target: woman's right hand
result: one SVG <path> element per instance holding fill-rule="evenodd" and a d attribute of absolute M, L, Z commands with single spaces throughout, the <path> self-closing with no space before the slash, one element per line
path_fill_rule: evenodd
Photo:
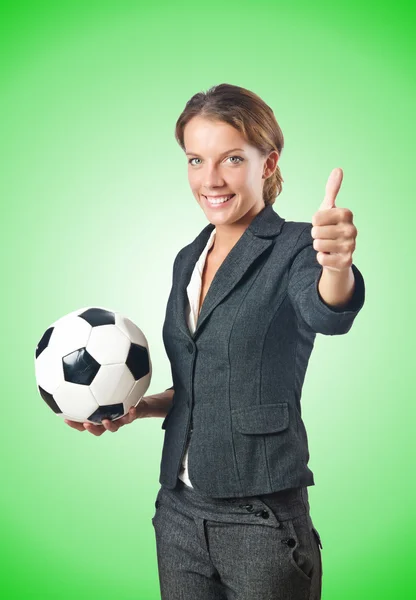
<path fill-rule="evenodd" d="M 100 436 L 106 431 L 116 432 L 121 427 L 130 423 L 139 418 L 147 417 L 147 404 L 143 397 L 139 402 L 136 407 L 131 407 L 126 415 L 114 421 L 108 419 L 104 419 L 101 425 L 95 425 L 89 422 L 82 423 L 67 419 L 65 421 L 69 426 L 79 431 L 88 431 L 96 436 Z"/>

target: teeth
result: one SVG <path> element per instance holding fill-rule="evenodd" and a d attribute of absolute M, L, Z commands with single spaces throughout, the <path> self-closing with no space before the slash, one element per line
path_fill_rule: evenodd
<path fill-rule="evenodd" d="M 209 197 L 207 197 L 210 203 L 215 204 L 219 204 L 224 202 L 231 198 L 234 194 L 229 194 L 231 195 L 220 197 L 216 197 L 215 199 L 208 196 Z"/>

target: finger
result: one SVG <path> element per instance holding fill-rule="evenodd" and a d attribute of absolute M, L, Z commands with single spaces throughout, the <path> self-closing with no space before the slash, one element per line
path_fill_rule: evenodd
<path fill-rule="evenodd" d="M 131 406 L 133 407 L 130 407 L 128 414 L 129 421 L 130 423 L 135 420 L 138 416 L 138 414 L 135 406 Z"/>
<path fill-rule="evenodd" d="M 320 226 L 335 225 L 341 222 L 346 222 L 346 215 L 349 211 L 344 208 L 335 207 L 323 210 L 322 209 L 318 211 L 312 216 L 312 226 Z"/>
<path fill-rule="evenodd" d="M 337 239 L 339 236 L 339 229 L 337 225 L 321 225 L 312 227 L 311 232 L 312 237 L 316 239 Z"/>
<path fill-rule="evenodd" d="M 63 421 L 71 427 L 79 431 L 85 431 L 85 429 L 83 425 L 83 423 L 76 422 L 71 420 L 65 420 Z"/>
<path fill-rule="evenodd" d="M 122 417 L 118 419 L 117 420 L 117 424 L 120 426 L 118 427 L 123 426 L 131 423 L 132 421 L 133 420 L 130 412 L 127 413 L 127 414 Z"/>
<path fill-rule="evenodd" d="M 107 430 L 103 427 L 94 425 L 88 422 L 84 422 L 84 426 L 86 430 L 93 434 L 97 436 L 101 435 Z"/>
<path fill-rule="evenodd" d="M 121 418 L 117 419 L 117 423 L 121 425 L 124 425 L 132 423 L 137 417 L 136 407 L 130 407 L 128 413 Z"/>
<path fill-rule="evenodd" d="M 313 243 L 313 247 L 316 251 L 324 253 L 343 253 L 343 247 L 341 243 L 336 240 L 332 240 L 316 239 Z"/>
<path fill-rule="evenodd" d="M 119 426 L 114 422 L 108 419 L 104 419 L 102 422 L 103 427 L 107 430 L 112 432 L 116 432 L 118 430 Z"/>

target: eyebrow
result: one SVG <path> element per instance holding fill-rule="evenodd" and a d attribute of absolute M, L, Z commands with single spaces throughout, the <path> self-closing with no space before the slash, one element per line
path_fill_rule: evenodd
<path fill-rule="evenodd" d="M 228 152 L 236 151 L 236 150 L 244 152 L 244 149 L 238 148 L 233 148 L 231 149 L 226 151 L 221 154 L 222 155 L 230 153 Z M 186 155 L 190 155 L 201 156 L 197 154 L 197 153 L 189 151 L 190 152 L 186 152 Z"/>

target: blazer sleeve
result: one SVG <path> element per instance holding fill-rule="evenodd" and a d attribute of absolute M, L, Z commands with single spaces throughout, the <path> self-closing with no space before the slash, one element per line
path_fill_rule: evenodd
<path fill-rule="evenodd" d="M 328 305 L 321 297 L 318 288 L 319 281 L 324 268 L 316 259 L 317 252 L 313 247 L 313 238 L 311 232 L 312 224 L 308 224 L 302 231 L 295 245 L 293 258 L 290 265 L 288 279 L 288 294 L 298 318 L 302 325 L 306 325 L 316 333 L 327 335 L 338 335 L 347 333 L 350 329 L 356 316 L 364 304 L 365 298 L 365 286 L 363 277 L 356 265 L 351 264 L 355 279 L 355 286 L 353 295 L 348 304 L 343 309 Z"/>

